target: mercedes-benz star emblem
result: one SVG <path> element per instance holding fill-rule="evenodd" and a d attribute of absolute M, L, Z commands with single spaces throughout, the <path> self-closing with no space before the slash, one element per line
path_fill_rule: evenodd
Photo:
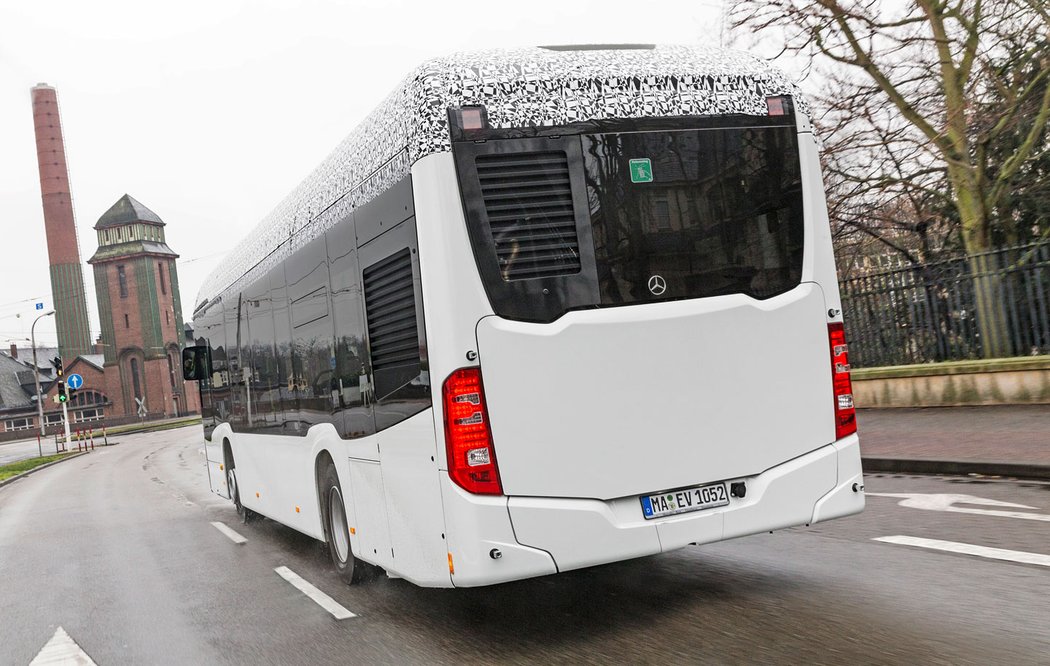
<path fill-rule="evenodd" d="M 648 282 L 648 287 L 651 293 L 656 296 L 660 296 L 666 291 L 667 285 L 665 279 L 659 275 L 652 275 Z"/>

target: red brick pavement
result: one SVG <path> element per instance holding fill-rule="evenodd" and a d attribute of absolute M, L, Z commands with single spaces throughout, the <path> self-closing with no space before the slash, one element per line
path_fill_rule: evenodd
<path fill-rule="evenodd" d="M 1050 466 L 1050 405 L 1002 406 L 857 410 L 862 455 L 883 458 L 1017 463 Z"/>

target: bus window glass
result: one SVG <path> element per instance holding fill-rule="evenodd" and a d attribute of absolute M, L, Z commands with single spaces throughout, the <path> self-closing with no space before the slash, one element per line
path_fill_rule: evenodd
<path fill-rule="evenodd" d="M 588 195 L 602 305 L 672 298 L 694 298 L 740 293 L 764 300 L 797 286 L 802 276 L 803 230 L 800 164 L 794 128 L 784 126 L 586 135 L 582 137 Z M 665 285 L 654 289 L 649 284 L 654 275 L 662 277 Z"/>
<path fill-rule="evenodd" d="M 276 405 L 275 424 L 284 431 L 292 432 L 298 422 L 298 399 L 293 387 L 292 376 L 292 338 L 287 290 L 284 265 L 280 264 L 269 273 L 269 281 L 272 304 L 276 358 L 275 376 L 276 386 Z"/>
<path fill-rule="evenodd" d="M 249 347 L 250 357 L 249 374 L 247 381 L 250 396 L 251 416 L 250 430 L 259 431 L 272 430 L 276 425 L 277 403 L 279 399 L 274 344 L 274 326 L 268 276 L 264 276 L 247 290 L 243 307 L 247 315 L 250 343 Z"/>
<path fill-rule="evenodd" d="M 341 435 L 351 438 L 360 437 L 375 432 L 370 386 L 370 372 L 365 335 L 364 313 L 353 217 L 348 217 L 326 232 L 335 334 L 335 348 L 336 366 L 332 389 L 336 392 L 337 408 L 342 415 L 335 423 Z"/>
<path fill-rule="evenodd" d="M 198 382 L 200 390 L 202 417 L 205 437 L 210 438 L 212 432 L 219 423 L 225 421 L 226 417 L 223 382 L 221 378 L 225 371 L 226 363 L 223 339 L 224 335 L 221 303 L 217 302 L 202 313 L 197 314 L 195 321 L 196 344 L 209 346 L 211 363 L 209 375 Z"/>
<path fill-rule="evenodd" d="M 286 261 L 285 267 L 288 286 L 292 332 L 292 387 L 299 400 L 298 433 L 303 436 L 311 425 L 333 421 L 333 398 L 332 383 L 335 360 L 333 345 L 333 327 L 329 304 L 329 279 L 325 238 L 320 236 L 307 244 Z"/>
<path fill-rule="evenodd" d="M 241 295 L 236 295 L 230 307 L 224 309 L 224 325 L 227 348 L 228 377 L 230 401 L 230 413 L 229 422 L 234 430 L 243 430 L 246 424 L 246 388 L 244 383 L 241 356 L 243 345 L 241 335 L 247 335 L 246 321 L 242 313 L 242 299 Z"/>

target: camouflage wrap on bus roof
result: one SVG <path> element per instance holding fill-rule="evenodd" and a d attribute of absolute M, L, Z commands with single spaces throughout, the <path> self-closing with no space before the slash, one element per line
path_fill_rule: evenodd
<path fill-rule="evenodd" d="M 430 60 L 415 70 L 290 194 L 231 253 L 208 277 L 198 295 L 198 305 L 226 290 L 235 291 L 365 203 L 408 174 L 411 165 L 425 155 L 451 150 L 447 108 L 484 104 L 492 127 L 502 128 L 561 125 L 580 121 L 661 116 L 683 116 L 733 114 L 767 115 L 766 96 L 794 94 L 803 113 L 805 103 L 795 85 L 777 69 L 749 54 L 701 47 L 659 46 L 651 49 L 553 50 L 538 47 L 461 53 Z"/>

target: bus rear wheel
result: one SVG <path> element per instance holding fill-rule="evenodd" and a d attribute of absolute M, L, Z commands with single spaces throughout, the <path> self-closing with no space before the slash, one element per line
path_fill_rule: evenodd
<path fill-rule="evenodd" d="M 336 571 L 346 584 L 358 583 L 362 580 L 363 567 L 358 566 L 351 547 L 345 503 L 337 473 L 333 465 L 328 465 L 323 476 L 320 489 L 324 511 L 324 523 L 328 552 Z"/>
<path fill-rule="evenodd" d="M 248 523 L 248 511 L 241 503 L 235 468 L 232 462 L 232 454 L 225 461 L 227 487 L 230 497 L 234 504 L 238 515 L 244 523 Z"/>

